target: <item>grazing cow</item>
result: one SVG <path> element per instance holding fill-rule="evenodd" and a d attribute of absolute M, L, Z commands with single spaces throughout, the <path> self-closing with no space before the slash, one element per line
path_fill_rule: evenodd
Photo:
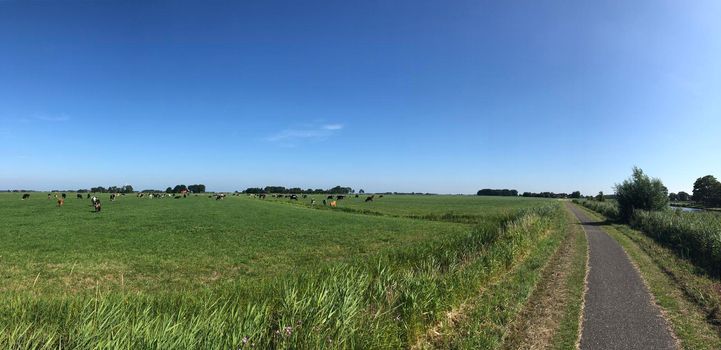
<path fill-rule="evenodd" d="M 335 207 L 337 206 L 337 202 L 334 200 L 335 201 L 331 201 L 330 204 L 331 207 Z"/>
<path fill-rule="evenodd" d="M 333 195 L 329 195 L 329 197 L 328 195 L 326 199 L 332 199 L 335 197 Z"/>
<path fill-rule="evenodd" d="M 101 211 L 101 204 L 100 200 L 96 198 L 97 199 L 93 202 L 93 206 L 96 213 Z"/>
<path fill-rule="evenodd" d="M 23 194 L 22 199 L 23 200 L 28 199 L 30 196 L 30 194 Z"/>
<path fill-rule="evenodd" d="M 260 194 L 257 196 L 261 199 L 265 199 L 266 198 L 266 194 Z"/>
<path fill-rule="evenodd" d="M 292 200 L 296 200 L 297 202 L 298 198 L 297 195 L 291 195 L 289 198 Z"/>
<path fill-rule="evenodd" d="M 373 201 L 374 196 L 368 196 L 365 200 L 365 202 L 369 202 Z"/>
<path fill-rule="evenodd" d="M 226 195 L 222 193 L 221 194 L 217 194 L 216 196 L 216 200 L 220 200 L 224 199 Z"/>
<path fill-rule="evenodd" d="M 359 195 L 357 194 L 356 193 L 355 198 L 359 198 Z"/>
<path fill-rule="evenodd" d="M 83 199 L 83 198 L 82 194 L 77 194 L 76 197 L 78 199 Z"/>
<path fill-rule="evenodd" d="M 63 206 L 64 202 L 64 198 L 61 198 L 57 200 L 57 206 L 59 207 Z"/>
<path fill-rule="evenodd" d="M 61 194 L 61 195 L 64 200 L 66 198 L 66 194 L 64 193 Z"/>
<path fill-rule="evenodd" d="M 111 194 L 110 196 L 110 200 L 113 201 L 115 200 L 116 196 L 115 194 Z"/>
<path fill-rule="evenodd" d="M 342 195 L 338 195 L 336 196 L 337 200 L 341 200 L 345 198 L 346 197 Z"/>

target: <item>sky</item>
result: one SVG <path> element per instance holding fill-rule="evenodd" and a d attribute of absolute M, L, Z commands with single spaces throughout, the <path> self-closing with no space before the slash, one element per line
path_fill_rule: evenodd
<path fill-rule="evenodd" d="M 131 184 L 137 189 L 161 189 L 178 184 L 206 183 L 208 190 L 231 191 L 265 185 L 324 189 L 339 185 L 371 191 L 473 193 L 482 188 L 510 188 L 525 191 L 613 193 L 613 185 L 629 177 L 633 165 L 662 180 L 671 192 L 692 190 L 694 179 L 709 174 L 721 177 L 721 2 L 714 0 L 684 1 L 254 1 L 0 1 L 0 189 L 71 189 Z"/>

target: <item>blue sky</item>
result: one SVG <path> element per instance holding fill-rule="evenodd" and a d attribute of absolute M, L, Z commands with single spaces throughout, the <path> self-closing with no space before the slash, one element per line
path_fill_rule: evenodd
<path fill-rule="evenodd" d="M 639 1 L 389 1 L 328 2 L 220 1 L 187 3 L 176 1 L 68 1 L 50 2 L 0 1 L 0 188 L 53 189 L 132 184 L 136 189 L 163 188 L 181 183 L 205 183 L 210 190 L 227 191 L 253 186 L 276 185 L 324 188 L 340 185 L 371 191 L 414 191 L 469 194 L 481 188 L 514 188 L 520 191 L 611 192 L 613 184 L 627 178 L 634 164 L 664 181 L 671 191 L 691 190 L 694 179 L 707 174 L 721 175 L 721 1 Z"/>

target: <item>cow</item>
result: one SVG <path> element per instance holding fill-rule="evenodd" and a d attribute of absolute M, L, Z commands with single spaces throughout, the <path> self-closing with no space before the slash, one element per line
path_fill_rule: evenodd
<path fill-rule="evenodd" d="M 64 205 L 64 198 L 61 198 L 57 200 L 57 206 L 60 207 Z"/>
<path fill-rule="evenodd" d="M 296 200 L 297 202 L 298 198 L 297 195 L 293 194 L 295 195 L 291 195 L 288 197 L 292 200 Z"/>
<path fill-rule="evenodd" d="M 99 199 L 95 197 L 92 198 L 94 198 L 93 205 L 94 209 L 96 213 L 101 211 L 101 203 Z"/>
<path fill-rule="evenodd" d="M 326 204 L 326 200 L 325 198 L 322 202 L 325 207 Z"/>
<path fill-rule="evenodd" d="M 337 206 L 337 202 L 334 200 L 335 201 L 331 201 L 330 204 L 331 207 L 335 207 Z"/>
<path fill-rule="evenodd" d="M 178 195 L 173 197 L 175 198 L 173 199 L 178 199 L 182 198 L 182 197 Z"/>
<path fill-rule="evenodd" d="M 89 199 L 90 199 L 91 195 L 92 194 L 88 193 L 86 198 Z"/>
<path fill-rule="evenodd" d="M 76 197 L 78 199 L 83 199 L 83 198 L 82 194 L 77 194 Z"/>
<path fill-rule="evenodd" d="M 326 199 L 332 199 L 335 197 L 333 195 L 329 195 L 329 197 L 328 195 Z"/>
<path fill-rule="evenodd" d="M 61 194 L 61 195 L 64 200 L 66 198 L 66 194 L 64 193 Z"/>
<path fill-rule="evenodd" d="M 302 197 L 303 199 L 307 198 L 307 194 L 303 194 Z"/>
<path fill-rule="evenodd" d="M 379 198 L 383 198 L 383 195 L 379 195 Z"/>
<path fill-rule="evenodd" d="M 47 198 L 49 201 L 51 199 L 51 195 L 52 194 L 48 193 Z"/>
<path fill-rule="evenodd" d="M 23 194 L 22 199 L 23 200 L 28 199 L 30 196 L 30 194 Z"/>
<path fill-rule="evenodd" d="M 263 199 L 267 198 L 266 197 L 266 194 L 260 194 L 259 193 L 258 198 Z"/>
<path fill-rule="evenodd" d="M 355 194 L 355 198 L 359 198 L 359 195 L 357 194 Z"/>
<path fill-rule="evenodd" d="M 374 196 L 368 196 L 365 200 L 365 202 L 369 202 L 373 201 Z"/>
<path fill-rule="evenodd" d="M 222 193 L 221 194 L 217 194 L 216 196 L 216 200 L 220 200 L 224 199 L 226 195 Z"/>
<path fill-rule="evenodd" d="M 111 194 L 110 196 L 110 200 L 113 201 L 115 200 L 116 196 L 116 194 Z"/>
<path fill-rule="evenodd" d="M 341 200 L 345 198 L 346 197 L 342 195 L 338 195 L 336 196 L 337 200 Z"/>

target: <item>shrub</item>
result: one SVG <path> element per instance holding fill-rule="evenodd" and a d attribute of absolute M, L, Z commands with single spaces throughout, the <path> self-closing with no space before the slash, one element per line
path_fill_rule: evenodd
<path fill-rule="evenodd" d="M 635 209 L 646 210 L 661 210 L 666 208 L 669 202 L 667 189 L 659 179 L 655 178 L 649 178 L 639 167 L 634 167 L 631 178 L 626 180 L 622 183 L 615 186 L 616 196 L 619 206 L 619 212 L 621 220 L 630 221 Z"/>

